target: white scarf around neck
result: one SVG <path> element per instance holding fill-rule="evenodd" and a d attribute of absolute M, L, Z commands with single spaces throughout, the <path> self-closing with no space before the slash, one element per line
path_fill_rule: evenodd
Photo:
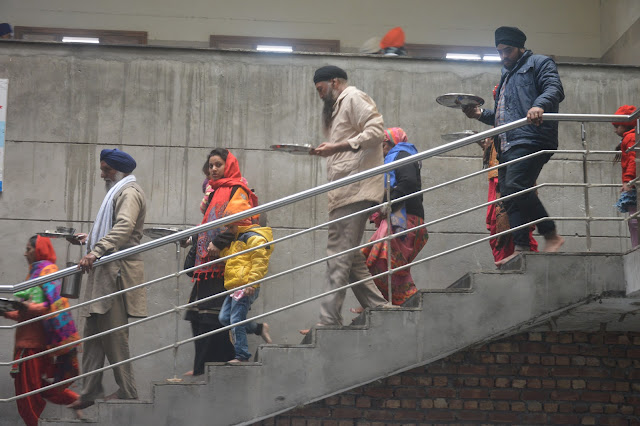
<path fill-rule="evenodd" d="M 90 232 L 89 243 L 87 246 L 87 253 L 90 253 L 98 242 L 110 231 L 113 225 L 112 220 L 114 207 L 113 203 L 115 195 L 127 184 L 136 181 L 135 175 L 128 175 L 116 183 L 107 193 L 100 207 L 92 228 Z"/>

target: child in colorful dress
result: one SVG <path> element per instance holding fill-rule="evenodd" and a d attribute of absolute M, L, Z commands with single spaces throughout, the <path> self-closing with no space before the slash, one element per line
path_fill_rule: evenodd
<path fill-rule="evenodd" d="M 260 280 L 267 274 L 270 256 L 273 251 L 273 245 L 267 245 L 247 253 L 231 258 L 226 261 L 224 277 L 224 285 L 226 290 L 230 290 L 246 284 Z M 255 224 L 248 226 L 239 226 L 233 225 L 229 227 L 230 231 L 222 235 L 228 235 L 228 247 L 221 251 L 220 256 L 224 257 L 271 242 L 273 238 L 271 228 Z M 219 322 L 225 326 L 245 320 L 252 304 L 259 296 L 260 284 L 254 286 L 246 287 L 226 296 L 219 315 Z M 251 354 L 248 350 L 247 332 L 261 335 L 267 343 L 271 342 L 267 329 L 258 330 L 258 327 L 263 327 L 267 325 L 250 322 L 233 328 L 235 356 L 229 363 L 238 363 L 250 360 Z"/>
<path fill-rule="evenodd" d="M 622 181 L 621 194 L 616 206 L 620 212 L 632 214 L 637 211 L 637 201 L 636 189 L 634 185 L 629 185 L 630 181 L 636 178 L 636 154 L 634 150 L 630 148 L 635 144 L 636 120 L 624 122 L 613 122 L 614 132 L 622 139 L 619 145 L 621 153 Z M 638 232 L 637 228 L 638 224 L 637 218 L 628 221 L 628 225 L 632 243 L 632 247 L 638 246 Z M 623 105 L 614 113 L 617 115 L 631 115 L 637 108 L 631 105 Z"/>

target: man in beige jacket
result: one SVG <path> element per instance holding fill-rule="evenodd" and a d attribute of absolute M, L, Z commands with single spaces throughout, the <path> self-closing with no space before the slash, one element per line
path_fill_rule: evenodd
<path fill-rule="evenodd" d="M 347 83 L 347 73 L 337 66 L 325 66 L 315 71 L 314 80 L 317 92 L 324 103 L 323 116 L 323 128 L 328 140 L 313 150 L 312 154 L 327 157 L 327 175 L 330 182 L 383 164 L 382 142 L 383 138 L 383 120 L 374 102 L 368 95 Z M 344 217 L 380 203 L 383 199 L 383 175 L 372 177 L 328 192 L 328 208 L 330 221 Z M 362 254 L 359 250 L 328 260 L 327 279 L 329 288 L 333 289 L 371 277 Z M 327 254 L 332 255 L 355 247 L 361 243 L 369 213 L 363 213 L 329 225 Z M 345 289 L 322 298 L 319 326 L 343 324 L 341 311 L 346 293 Z M 351 288 L 362 307 L 377 307 L 389 304 L 371 280 Z"/>
<path fill-rule="evenodd" d="M 99 258 L 139 244 L 142 236 L 146 209 L 145 195 L 132 173 L 136 166 L 135 160 L 128 154 L 116 149 L 106 149 L 101 151 L 100 162 L 101 176 L 104 180 L 107 191 L 90 233 L 76 235 L 78 243 L 87 243 L 87 254 L 79 261 L 79 267 L 89 274 L 81 299 L 86 301 L 143 283 L 143 262 L 138 254 L 94 268 L 93 263 Z M 81 315 L 85 317 L 84 338 L 127 324 L 129 317 L 143 317 L 147 315 L 146 298 L 146 289 L 138 289 L 91 304 L 81 309 Z M 128 328 L 85 342 L 83 347 L 82 370 L 86 373 L 104 366 L 105 355 L 111 365 L 129 358 Z M 131 363 L 129 363 L 113 368 L 114 376 L 119 389 L 105 399 L 137 399 L 137 393 Z M 102 372 L 85 378 L 80 398 L 70 408 L 81 409 L 94 404 L 95 399 L 103 396 Z"/>

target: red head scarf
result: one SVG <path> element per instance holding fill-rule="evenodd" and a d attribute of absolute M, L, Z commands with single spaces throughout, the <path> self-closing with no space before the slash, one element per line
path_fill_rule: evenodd
<path fill-rule="evenodd" d="M 35 261 L 49 260 L 52 264 L 56 262 L 56 254 L 54 249 L 49 238 L 47 237 L 37 236 L 35 247 Z"/>
<path fill-rule="evenodd" d="M 400 142 L 407 142 L 408 140 L 407 136 L 403 129 L 398 127 L 390 128 L 385 130 L 384 135 L 384 142 L 391 142 L 394 146 Z"/>
<path fill-rule="evenodd" d="M 215 192 L 211 204 L 229 203 L 230 199 L 231 189 L 235 186 L 239 186 L 243 188 L 250 198 L 246 205 L 242 206 L 236 203 L 231 203 L 226 209 L 226 214 L 234 214 L 248 209 L 257 205 L 258 201 L 256 196 L 247 185 L 247 181 L 242 177 L 237 158 L 229 151 L 227 157 L 225 165 L 224 177 L 217 180 L 210 180 L 209 183 Z M 202 223 L 206 223 L 208 218 L 206 212 Z M 220 188 L 226 188 L 229 190 L 217 190 Z"/>
<path fill-rule="evenodd" d="M 620 107 L 619 107 L 617 111 L 616 110 L 615 115 L 631 115 L 636 109 L 636 107 L 632 105 L 624 105 Z M 623 125 L 624 126 L 635 127 L 635 120 L 631 120 L 633 121 L 621 122 L 613 122 L 612 124 L 615 126 Z"/>

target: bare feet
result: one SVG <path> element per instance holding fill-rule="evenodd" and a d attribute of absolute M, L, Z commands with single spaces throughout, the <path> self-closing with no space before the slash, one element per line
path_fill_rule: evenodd
<path fill-rule="evenodd" d="M 361 314 L 364 310 L 364 308 L 360 307 L 356 307 L 354 308 L 350 308 L 350 312 L 356 314 Z"/>
<path fill-rule="evenodd" d="M 82 421 L 86 420 L 86 417 L 84 415 L 83 411 L 79 409 L 75 409 L 73 410 L 77 419 Z"/>
<path fill-rule="evenodd" d="M 107 401 L 111 400 L 120 399 L 118 396 L 117 391 L 105 397 L 104 400 Z"/>
<path fill-rule="evenodd" d="M 505 258 L 504 258 L 499 261 L 495 262 L 496 267 L 499 269 L 508 262 L 516 257 L 522 253 L 522 251 L 514 251 L 511 255 Z"/>
<path fill-rule="evenodd" d="M 300 332 L 299 333 L 303 335 L 307 335 L 312 330 L 310 329 L 302 329 L 298 331 Z M 326 324 L 318 323 L 314 326 L 314 328 L 318 328 L 327 326 L 330 324 Z"/>
<path fill-rule="evenodd" d="M 273 342 L 269 333 L 269 326 L 267 323 L 263 323 L 262 328 L 261 336 L 265 342 L 269 344 Z"/>
<path fill-rule="evenodd" d="M 186 372 L 182 375 L 185 376 L 193 376 L 193 370 L 191 370 Z"/>
<path fill-rule="evenodd" d="M 76 413 L 80 410 L 87 408 L 95 404 L 95 401 L 92 400 L 88 400 L 84 401 L 80 399 L 77 399 L 77 400 L 67 406 L 67 408 L 70 408 L 76 410 Z"/>
<path fill-rule="evenodd" d="M 560 247 L 564 244 L 565 240 L 562 236 L 558 235 L 554 230 L 553 232 L 544 236 L 545 240 L 545 246 L 543 250 L 545 252 L 555 252 L 559 251 Z"/>

